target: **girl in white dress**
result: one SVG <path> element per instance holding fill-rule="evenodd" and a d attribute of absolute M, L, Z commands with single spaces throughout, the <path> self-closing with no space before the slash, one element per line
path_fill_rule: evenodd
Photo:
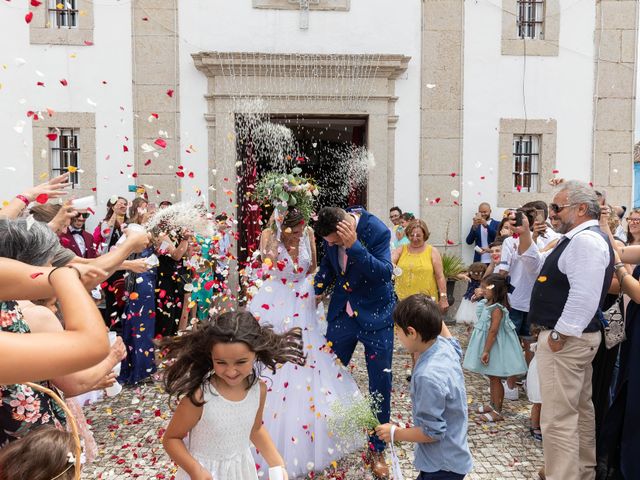
<path fill-rule="evenodd" d="M 268 228 L 261 234 L 261 251 L 263 262 L 271 266 L 268 277 L 248 305 L 248 309 L 259 319 L 260 323 L 273 325 L 275 331 L 282 332 L 293 327 L 301 327 L 307 361 L 305 365 L 285 364 L 267 379 L 268 393 L 264 411 L 264 422 L 279 452 L 283 455 L 287 471 L 292 479 L 333 467 L 344 455 L 363 447 L 365 436 L 354 433 L 354 438 L 337 437 L 328 426 L 328 420 L 332 415 L 331 406 L 335 400 L 347 405 L 360 396 L 358 388 L 350 374 L 338 361 L 327 342 L 317 308 L 313 285 L 313 274 L 316 268 L 316 254 L 313 230 L 307 226 L 304 216 L 297 209 L 289 207 L 276 229 Z M 255 453 L 256 465 L 265 466 L 264 452 Z M 266 470 L 263 479 L 268 478 Z"/>
<path fill-rule="evenodd" d="M 163 438 L 163 446 L 174 462 L 180 467 L 175 480 L 257 480 L 257 473 L 250 449 L 251 443 L 261 451 L 271 472 L 279 471 L 280 478 L 287 478 L 284 463 L 262 421 L 262 416 L 267 390 L 265 384 L 259 380 L 261 365 L 274 371 L 277 364 L 294 363 L 301 366 L 305 362 L 300 329 L 293 329 L 277 335 L 270 327 L 261 326 L 249 312 L 227 312 L 183 335 L 163 340 L 161 344 L 167 351 L 168 366 L 164 375 L 164 386 L 171 399 L 175 397 L 180 400 Z"/>

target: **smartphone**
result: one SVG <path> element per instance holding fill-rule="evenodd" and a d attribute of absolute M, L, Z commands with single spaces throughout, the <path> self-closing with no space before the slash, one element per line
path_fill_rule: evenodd
<path fill-rule="evenodd" d="M 523 219 L 524 213 L 521 211 L 516 211 L 515 216 L 515 226 L 518 227 L 523 225 Z"/>
<path fill-rule="evenodd" d="M 544 210 L 540 209 L 536 209 L 536 215 L 535 219 L 536 223 L 542 224 L 546 222 Z"/>

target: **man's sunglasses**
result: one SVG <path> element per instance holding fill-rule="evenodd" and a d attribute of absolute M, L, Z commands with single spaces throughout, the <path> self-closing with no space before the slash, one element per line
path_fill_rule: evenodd
<path fill-rule="evenodd" d="M 576 204 L 571 204 L 559 205 L 554 203 L 550 203 L 549 206 L 549 210 L 554 213 L 559 213 L 566 208 L 570 207 L 575 205 Z"/>

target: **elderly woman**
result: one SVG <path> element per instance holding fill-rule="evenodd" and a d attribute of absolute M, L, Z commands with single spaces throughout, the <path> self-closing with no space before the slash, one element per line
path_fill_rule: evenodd
<path fill-rule="evenodd" d="M 44 424 L 64 425 L 65 421 L 64 415 L 49 397 L 31 389 L 25 385 L 4 385 L 0 387 L 0 446 L 25 434 L 32 428 Z M 39 222 L 32 223 L 25 219 L 16 220 L 0 220 L 0 256 L 16 260 L 39 267 L 49 267 L 58 247 L 58 239 L 55 233 L 44 224 Z M 0 331 L 19 334 L 38 333 L 61 334 L 63 329 L 56 316 L 44 307 L 39 307 L 29 302 L 1 301 L 0 306 Z M 96 365 L 85 370 L 55 377 L 41 383 L 48 387 L 55 386 L 67 395 L 76 395 L 91 390 L 107 376 L 111 370 L 119 361 L 124 353 L 121 341 Z M 57 277 L 65 282 L 65 288 L 61 290 L 56 288 L 55 292 L 59 297 L 63 313 L 76 312 L 67 309 L 70 303 L 77 303 L 85 310 L 81 312 L 84 322 L 89 322 L 95 328 L 101 328 L 95 324 L 99 314 L 80 282 L 78 271 L 73 271 L 74 267 L 54 270 L 48 275 L 53 284 Z M 43 349 L 39 354 L 45 362 L 49 357 L 49 349 Z M 102 328 L 102 339 L 106 340 L 106 329 Z M 70 325 L 75 319 L 70 316 Z"/>
<path fill-rule="evenodd" d="M 426 243 L 430 234 L 425 221 L 418 219 L 409 223 L 406 228 L 406 236 L 409 240 L 409 244 L 399 247 L 392 252 L 392 261 L 397 268 L 395 285 L 397 297 L 401 300 L 413 294 L 422 293 L 431 297 L 438 303 L 441 310 L 445 312 L 449 306 L 446 291 L 446 280 L 444 276 L 442 261 L 440 254 L 436 248 Z"/>

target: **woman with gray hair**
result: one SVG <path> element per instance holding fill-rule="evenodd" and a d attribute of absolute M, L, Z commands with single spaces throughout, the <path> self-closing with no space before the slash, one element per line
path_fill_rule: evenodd
<path fill-rule="evenodd" d="M 13 220 L 0 220 L 0 256 L 13 259 L 25 263 L 36 266 L 46 266 L 50 264 L 58 248 L 59 242 L 57 236 L 46 224 L 29 219 L 20 218 Z"/>
<path fill-rule="evenodd" d="M 0 386 L 0 446 L 22 436 L 35 426 L 51 423 L 61 427 L 65 422 L 65 418 L 48 396 L 34 391 L 25 385 L 17 384 Z M 58 240 L 56 235 L 45 224 L 25 219 L 16 220 L 0 220 L 0 256 L 17 260 L 37 266 L 49 266 L 56 251 Z M 63 329 L 53 312 L 47 308 L 27 302 L 3 301 L 0 305 L 1 324 L 0 331 L 21 334 L 63 333 Z M 126 353 L 121 341 L 115 343 L 110 352 L 95 366 L 80 372 L 57 376 L 49 381 L 41 382 L 47 388 L 54 386 L 71 396 L 89 391 L 110 372 Z M 102 328 L 102 341 L 106 338 L 104 325 Z M 39 357 L 44 356 L 50 348 L 39 353 Z M 55 278 L 57 271 L 54 270 L 50 278 Z M 25 409 L 26 404 L 31 405 L 32 409 Z"/>

